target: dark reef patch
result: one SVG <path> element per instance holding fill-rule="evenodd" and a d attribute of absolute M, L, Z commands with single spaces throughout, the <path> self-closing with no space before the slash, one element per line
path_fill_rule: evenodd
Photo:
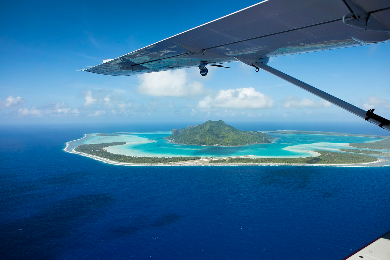
<path fill-rule="evenodd" d="M 78 172 L 73 172 L 62 174 L 58 174 L 54 175 L 47 180 L 48 183 L 54 185 L 71 185 L 80 183 L 84 179 L 88 176 L 92 175 L 94 173 L 88 172 L 84 172 L 76 171 Z"/>
<path fill-rule="evenodd" d="M 133 235 L 138 232 L 144 230 L 151 228 L 162 228 L 166 226 L 170 225 L 182 219 L 180 215 L 173 213 L 168 213 L 170 214 L 165 214 L 156 218 L 148 217 L 150 216 L 140 216 L 135 218 L 127 225 L 118 226 L 112 229 L 108 232 L 115 238 L 126 236 Z"/>

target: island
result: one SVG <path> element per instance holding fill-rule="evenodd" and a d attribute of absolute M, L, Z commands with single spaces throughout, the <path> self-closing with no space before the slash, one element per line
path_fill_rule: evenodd
<path fill-rule="evenodd" d="M 148 134 L 130 133 L 105 133 L 85 134 L 83 138 L 78 139 L 66 143 L 65 151 L 94 159 L 105 163 L 128 166 L 236 166 L 240 165 L 255 166 L 276 166 L 280 165 L 303 166 L 349 166 L 353 165 L 364 166 L 390 166 L 390 136 L 352 135 L 341 133 L 298 131 L 270 131 L 263 133 L 255 131 L 241 131 L 220 121 L 208 121 L 202 124 L 178 130 L 174 129 L 171 134 L 162 132 L 158 138 L 154 132 L 150 140 Z M 306 155 L 293 157 L 274 156 L 266 151 L 266 156 L 254 155 L 257 149 L 268 151 L 271 146 L 281 147 L 287 139 L 282 136 L 292 135 L 289 140 L 299 138 L 297 135 L 315 135 L 319 143 L 327 136 L 332 136 L 330 140 L 335 136 L 340 136 L 340 140 L 354 140 L 354 143 L 345 143 L 339 146 L 325 150 L 314 148 Z M 150 153 L 141 153 L 144 145 L 148 146 L 144 151 L 163 146 L 167 149 L 178 149 L 184 151 L 197 151 L 195 152 L 183 152 L 181 156 L 173 153 L 161 154 L 154 156 Z M 210 150 L 215 151 L 227 151 L 227 155 L 233 151 L 250 151 L 254 153 L 240 153 L 233 155 L 210 156 L 202 152 Z M 96 143 L 96 137 L 101 137 L 102 143 Z M 126 154 L 129 148 L 134 153 Z M 318 134 L 325 136 L 319 138 Z M 351 135 L 352 139 L 346 137 Z M 363 142 L 359 143 L 361 137 Z M 91 144 L 89 140 L 94 140 Z M 303 140 L 308 139 L 304 136 Z M 305 149 L 309 149 L 304 145 Z"/>
<path fill-rule="evenodd" d="M 201 157 L 151 157 L 133 156 L 129 156 L 107 152 L 105 148 L 112 146 L 123 145 L 127 143 L 123 142 L 111 142 L 113 143 L 89 144 L 84 144 L 77 147 L 74 150 L 76 153 L 88 155 L 88 157 L 94 158 L 98 158 L 102 161 L 109 162 L 123 163 L 138 164 L 156 164 L 173 163 L 187 161 L 192 161 L 201 159 Z"/>
<path fill-rule="evenodd" d="M 194 126 L 189 126 L 183 129 L 173 129 L 172 134 L 166 138 L 173 143 L 190 145 L 217 146 L 238 146 L 267 143 L 271 143 L 273 138 L 264 133 L 255 131 L 241 131 L 227 124 L 221 120 L 217 121 L 212 121 L 210 120 L 202 124 Z"/>

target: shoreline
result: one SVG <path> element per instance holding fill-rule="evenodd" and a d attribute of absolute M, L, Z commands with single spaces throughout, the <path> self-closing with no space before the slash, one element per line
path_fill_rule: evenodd
<path fill-rule="evenodd" d="M 72 142 L 79 141 L 87 137 L 88 134 L 84 134 L 84 136 L 80 138 L 66 142 L 63 151 L 68 153 L 75 154 L 108 164 L 119 166 L 136 166 L 140 167 L 145 166 L 207 166 L 211 167 L 228 166 L 307 166 L 330 167 L 386 167 L 390 166 L 390 165 L 390 161 L 383 158 L 377 158 L 377 160 L 372 162 L 363 163 L 359 163 L 331 164 L 323 164 L 287 163 L 210 163 L 210 161 L 215 159 L 207 157 L 192 161 L 188 161 L 167 163 L 147 163 L 143 164 L 137 163 L 125 163 L 121 162 L 113 161 L 109 159 L 85 153 L 75 151 L 76 147 L 69 151 L 69 147 Z M 230 158 L 251 157 L 251 154 L 246 156 L 237 156 L 227 157 Z M 389 162 L 389 165 L 379 165 L 386 162 Z M 310 152 L 318 153 L 314 151 Z"/>
<path fill-rule="evenodd" d="M 72 140 L 65 143 L 65 149 L 64 147 L 63 151 L 71 153 L 67 150 L 68 148 L 70 143 L 77 141 L 79 141 L 87 137 L 87 134 L 84 134 L 84 136 L 78 139 Z"/>
<path fill-rule="evenodd" d="M 69 151 L 64 149 L 65 152 L 82 156 L 104 163 L 112 165 L 121 166 L 134 166 L 138 167 L 147 166 L 206 166 L 210 167 L 231 166 L 305 166 L 316 167 L 314 166 L 323 167 L 389 167 L 386 165 L 381 165 L 375 166 L 375 164 L 379 164 L 388 161 L 387 159 L 379 158 L 373 162 L 364 163 L 348 164 L 303 164 L 281 163 L 220 163 L 205 163 L 210 161 L 204 158 L 194 161 L 187 161 L 171 163 L 163 163 L 147 164 L 125 163 L 113 161 L 108 159 L 84 153 L 73 151 L 75 150 Z M 230 157 L 233 158 L 239 158 L 237 157 Z"/>

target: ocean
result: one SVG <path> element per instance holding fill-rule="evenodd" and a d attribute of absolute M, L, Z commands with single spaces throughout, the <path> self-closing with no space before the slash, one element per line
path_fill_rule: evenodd
<path fill-rule="evenodd" d="M 86 133 L 129 131 L 168 131 L 172 129 L 186 126 L 168 124 L 78 125 L 1 126 L 0 132 L 0 259 L 342 259 L 383 234 L 390 230 L 390 172 L 387 167 L 306 167 L 288 166 L 190 167 L 125 167 L 106 164 L 84 157 L 64 152 L 65 142 L 82 137 Z M 292 125 L 278 124 L 258 125 L 241 123 L 234 126 L 242 130 L 274 130 L 281 129 L 314 130 L 385 135 L 384 131 L 356 126 L 298 124 Z"/>

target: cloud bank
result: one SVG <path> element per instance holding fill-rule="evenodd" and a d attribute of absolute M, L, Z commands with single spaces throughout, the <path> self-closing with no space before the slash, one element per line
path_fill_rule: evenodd
<path fill-rule="evenodd" d="M 51 103 L 43 106 L 38 107 L 38 108 L 34 106 L 30 108 L 23 107 L 18 110 L 18 115 L 21 116 L 34 116 L 39 117 L 47 115 L 58 115 L 56 116 L 65 115 L 69 115 L 76 116 L 80 113 L 78 109 L 76 108 L 70 108 L 67 104 L 63 103 Z"/>

